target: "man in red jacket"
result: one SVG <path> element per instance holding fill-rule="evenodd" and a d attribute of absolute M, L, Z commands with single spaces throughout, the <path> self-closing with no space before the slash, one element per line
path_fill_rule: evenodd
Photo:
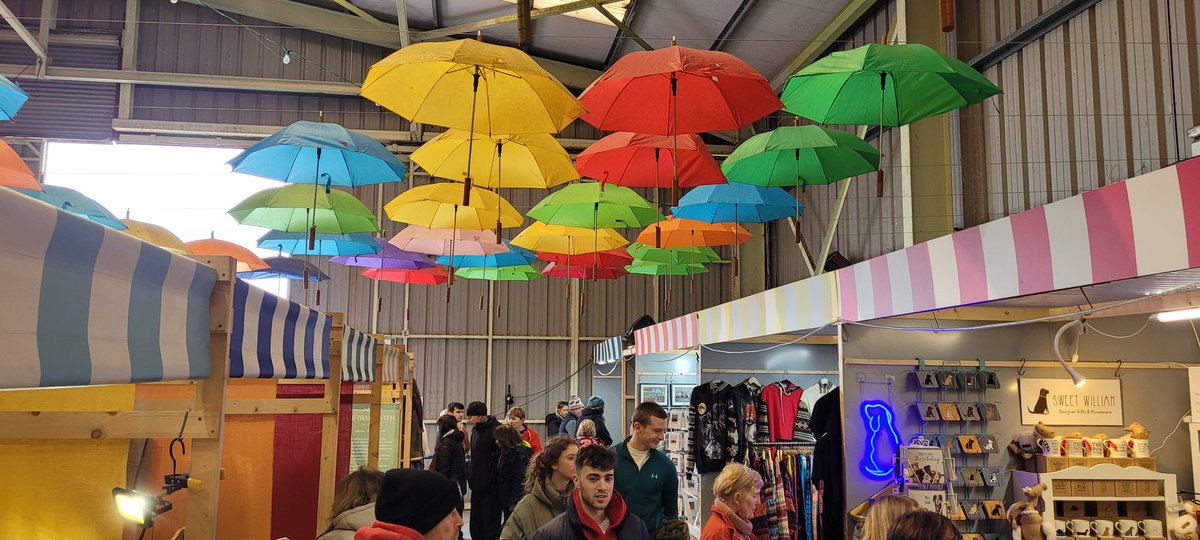
<path fill-rule="evenodd" d="M 458 540 L 463 521 L 457 510 L 462 498 L 458 484 L 435 472 L 411 469 L 394 469 L 387 472 L 375 504 L 376 520 L 372 526 L 359 529 L 354 536 L 354 540 Z"/>
<path fill-rule="evenodd" d="M 646 527 L 638 517 L 628 512 L 624 501 L 614 488 L 616 456 L 609 450 L 594 445 L 580 449 L 576 457 L 575 490 L 566 511 L 541 527 L 533 536 L 533 540 L 649 540 L 650 536 Z"/>

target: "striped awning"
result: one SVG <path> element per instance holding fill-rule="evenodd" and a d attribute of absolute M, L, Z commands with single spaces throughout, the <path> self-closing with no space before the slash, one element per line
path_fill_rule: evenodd
<path fill-rule="evenodd" d="M 812 329 L 835 323 L 837 319 L 837 303 L 835 281 L 832 274 L 824 274 L 792 283 L 699 311 L 699 343 L 711 344 L 769 335 Z"/>
<path fill-rule="evenodd" d="M 615 363 L 622 358 L 623 341 L 619 335 L 608 339 L 594 346 L 593 351 L 593 362 L 598 365 L 602 365 Z"/>
<path fill-rule="evenodd" d="M 346 326 L 343 340 L 342 361 L 342 381 L 347 382 L 373 382 L 375 378 L 376 347 L 378 342 L 375 338 Z"/>
<path fill-rule="evenodd" d="M 209 332 L 209 300 L 216 278 L 215 269 L 7 189 L 0 188 L 0 314 L 1 388 L 24 388 L 110 384 L 203 378 L 212 371 L 208 351 Z"/>
<path fill-rule="evenodd" d="M 381 382 L 386 383 L 395 383 L 400 382 L 399 372 L 400 373 L 401 348 L 394 345 L 386 345 L 384 348 L 384 355 L 382 379 Z"/>
<path fill-rule="evenodd" d="M 296 303 L 284 300 L 238 279 L 234 287 L 233 321 L 230 339 L 230 378 L 321 379 L 329 377 L 329 350 L 332 319 L 324 314 Z"/>
<path fill-rule="evenodd" d="M 669 320 L 635 331 L 634 335 L 635 343 L 635 354 L 641 355 L 673 350 L 693 348 L 699 344 L 699 340 L 697 314 L 693 313 L 681 317 Z"/>

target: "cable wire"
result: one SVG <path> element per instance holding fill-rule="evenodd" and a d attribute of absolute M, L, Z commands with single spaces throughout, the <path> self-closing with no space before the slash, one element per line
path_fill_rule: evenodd
<path fill-rule="evenodd" d="M 1122 336 L 1109 334 L 1102 331 L 1097 328 L 1090 322 L 1086 322 L 1085 326 L 1090 329 L 1103 336 L 1114 339 L 1127 339 L 1136 336 L 1146 329 L 1154 317 L 1149 315 L 1142 326 L 1136 331 L 1131 334 Z"/>
<path fill-rule="evenodd" d="M 1179 420 L 1175 426 L 1175 429 L 1164 438 L 1161 445 L 1150 452 L 1152 456 L 1164 447 L 1172 435 L 1173 435 L 1178 431 L 1182 424 L 1184 419 L 1190 414 L 1189 410 L 1182 415 Z"/>

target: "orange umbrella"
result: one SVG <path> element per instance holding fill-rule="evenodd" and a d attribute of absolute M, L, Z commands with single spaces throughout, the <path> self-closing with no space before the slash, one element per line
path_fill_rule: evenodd
<path fill-rule="evenodd" d="M 42 187 L 32 172 L 21 157 L 6 143 L 0 140 L 0 186 L 43 191 Z"/>
<path fill-rule="evenodd" d="M 245 247 L 227 241 L 219 240 L 214 238 L 192 241 L 184 243 L 193 255 L 227 256 L 237 260 L 237 272 L 250 272 L 269 268 L 268 263 Z"/>
<path fill-rule="evenodd" d="M 669 215 L 664 221 L 646 228 L 638 235 L 637 242 L 654 245 L 656 237 L 656 227 L 661 227 L 661 248 L 684 248 L 709 247 L 741 244 L 753 237 L 751 233 L 739 225 L 731 223 L 707 223 L 702 221 L 678 218 Z"/>

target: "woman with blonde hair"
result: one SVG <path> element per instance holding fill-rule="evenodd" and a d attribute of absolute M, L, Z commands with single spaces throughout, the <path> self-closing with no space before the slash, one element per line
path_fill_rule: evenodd
<path fill-rule="evenodd" d="M 383 485 L 384 473 L 373 469 L 360 468 L 342 479 L 336 486 L 330 525 L 317 540 L 351 540 L 359 528 L 371 526 L 375 520 L 375 502 Z"/>
<path fill-rule="evenodd" d="M 724 467 L 714 481 L 713 490 L 716 500 L 712 508 L 711 516 L 705 525 L 701 535 L 701 540 L 749 540 L 753 538 L 751 520 L 758 504 L 763 482 L 759 474 L 745 465 L 730 463 Z"/>
<path fill-rule="evenodd" d="M 901 495 L 889 494 L 875 499 L 868 511 L 864 520 L 862 540 L 887 540 L 890 529 L 900 516 L 912 511 L 921 509 L 914 499 Z"/>
<path fill-rule="evenodd" d="M 606 445 L 597 435 L 597 429 L 595 424 L 592 420 L 588 419 L 579 422 L 577 430 L 577 434 L 574 440 L 581 449 L 592 445 L 599 445 L 602 449 Z"/>

